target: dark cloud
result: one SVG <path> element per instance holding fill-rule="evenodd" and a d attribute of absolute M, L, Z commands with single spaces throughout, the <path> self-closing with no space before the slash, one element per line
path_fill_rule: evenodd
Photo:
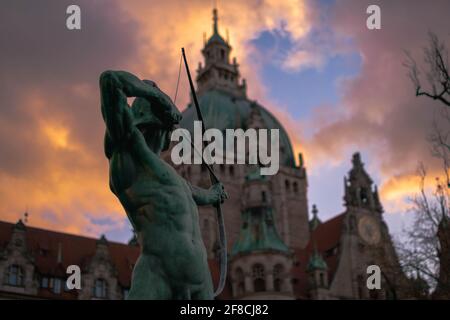
<path fill-rule="evenodd" d="M 405 50 L 410 51 L 421 63 L 423 47 L 427 45 L 429 31 L 436 33 L 450 47 L 450 20 L 448 16 L 450 9 L 450 1 L 376 1 L 345 0 L 337 1 L 335 6 L 334 27 L 336 32 L 352 38 L 356 49 L 360 52 L 362 59 L 362 70 L 356 78 L 344 81 L 342 85 L 343 95 L 341 115 L 332 121 L 322 125 L 317 121 L 318 131 L 307 145 L 312 157 L 332 158 L 341 157 L 350 145 L 369 154 L 371 161 L 379 171 L 383 183 L 388 183 L 390 179 L 414 175 L 419 162 L 423 160 L 435 173 L 439 170 L 437 160 L 432 157 L 427 139 L 432 130 L 432 124 L 442 105 L 429 99 L 415 97 L 415 91 L 407 75 L 407 69 L 402 65 L 406 60 Z M 382 29 L 373 31 L 366 28 L 366 9 L 369 4 L 379 4 L 381 11 Z M 412 185 L 410 191 L 414 191 L 417 187 Z"/>
<path fill-rule="evenodd" d="M 0 2 L 0 42 L 2 47 L 0 51 L 0 170 L 1 218 L 11 219 L 28 203 L 41 217 L 34 216 L 36 224 L 58 224 L 62 217 L 69 223 L 63 227 L 75 231 L 83 225 L 79 211 L 114 210 L 118 208 L 107 188 L 107 170 L 102 148 L 104 127 L 100 111 L 98 85 L 98 75 L 105 69 L 126 69 L 130 63 L 138 59 L 138 49 L 137 24 L 127 17 L 116 0 L 100 1 L 83 0 L 79 1 L 53 0 L 27 1 L 16 0 Z M 73 3 L 81 7 L 82 30 L 70 31 L 66 28 L 66 8 Z M 46 218 L 42 211 L 52 212 L 52 219 Z"/>
<path fill-rule="evenodd" d="M 0 89 L 0 118 L 9 125 L 0 130 L 0 147 L 4 155 L 0 159 L 0 168 L 11 170 L 16 164 L 24 171 L 24 162 L 31 161 L 30 166 L 36 166 L 36 160 L 45 160 L 45 151 L 36 142 L 32 133 L 39 130 L 39 121 L 46 119 L 60 123 L 70 129 L 72 137 L 80 140 L 92 149 L 99 147 L 103 130 L 99 109 L 97 86 L 98 76 L 103 70 L 110 68 L 126 68 L 128 62 L 137 56 L 136 24 L 128 20 L 115 1 L 28 1 L 2 1 L 0 13 L 1 28 L 0 37 L 2 45 L 0 64 L 0 81 L 2 85 Z M 66 27 L 66 8 L 71 4 L 80 5 L 82 16 L 82 31 L 69 31 Z M 38 106 L 34 105 L 33 97 L 38 97 L 44 101 Z"/>

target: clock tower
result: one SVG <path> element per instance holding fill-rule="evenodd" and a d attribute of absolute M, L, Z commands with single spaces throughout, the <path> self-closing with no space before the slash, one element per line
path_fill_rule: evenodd
<path fill-rule="evenodd" d="M 359 208 L 368 211 L 376 212 L 381 214 L 383 211 L 378 194 L 377 185 L 373 186 L 373 181 L 365 170 L 363 162 L 361 161 L 361 157 L 359 151 L 353 155 L 352 162 L 353 166 L 349 173 L 348 178 L 344 176 L 344 189 L 345 193 L 344 198 L 344 202 L 347 207 Z"/>
<path fill-rule="evenodd" d="M 399 290 L 407 286 L 408 281 L 400 266 L 387 225 L 383 218 L 383 209 L 378 195 L 378 191 L 371 178 L 365 169 L 359 153 L 355 153 L 352 158 L 352 168 L 344 179 L 344 202 L 346 209 L 342 216 L 342 232 L 340 236 L 338 250 L 340 263 L 329 285 L 329 295 L 354 299 L 379 299 L 400 298 L 406 293 Z M 366 284 L 368 266 L 377 265 L 381 271 L 381 289 L 369 289 Z"/>

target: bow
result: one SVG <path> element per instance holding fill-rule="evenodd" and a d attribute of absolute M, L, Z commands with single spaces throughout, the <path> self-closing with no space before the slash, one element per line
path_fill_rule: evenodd
<path fill-rule="evenodd" d="M 217 296 L 221 293 L 224 287 L 226 279 L 227 273 L 227 248 L 226 235 L 223 215 L 222 212 L 220 202 L 214 205 L 217 215 L 219 231 L 219 246 L 220 268 L 220 276 L 219 283 L 214 295 Z M 193 83 L 189 69 L 188 63 L 186 57 L 184 48 L 182 48 L 182 55 L 184 62 L 189 82 L 191 92 L 194 104 L 196 109 L 198 120 L 201 121 L 202 129 L 202 135 L 206 134 L 205 133 L 205 125 Z M 219 183 L 219 180 L 215 174 L 212 166 L 210 166 L 203 160 L 204 165 L 205 165 L 209 172 L 211 183 L 214 184 Z"/>

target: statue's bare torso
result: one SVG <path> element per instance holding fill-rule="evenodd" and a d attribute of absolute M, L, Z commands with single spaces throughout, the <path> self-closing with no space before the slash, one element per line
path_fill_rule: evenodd
<path fill-rule="evenodd" d="M 132 283 L 128 299 L 213 299 L 212 283 L 205 249 L 199 228 L 197 204 L 210 204 L 223 199 L 222 187 L 204 190 L 190 186 L 172 167 L 159 157 L 159 153 L 167 143 L 170 130 L 156 129 L 153 122 L 146 120 L 136 126 L 136 121 L 143 113 L 133 113 L 126 103 L 126 96 L 135 96 L 144 98 L 151 102 L 153 111 L 160 109 L 161 113 L 155 123 L 177 122 L 180 117 L 170 100 L 158 89 L 142 82 L 129 73 L 109 71 L 102 74 L 100 81 L 102 93 L 102 111 L 107 127 L 105 146 L 110 165 L 110 187 L 123 206 L 136 232 L 141 249 L 141 254 L 133 270 Z M 138 109 L 151 113 L 150 108 Z M 115 113 L 119 122 L 113 123 Z M 124 93 L 125 99 L 120 95 Z"/>

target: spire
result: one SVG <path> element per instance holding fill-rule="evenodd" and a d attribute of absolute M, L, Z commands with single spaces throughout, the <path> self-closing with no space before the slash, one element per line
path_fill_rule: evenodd
<path fill-rule="evenodd" d="M 362 161 L 361 160 L 361 156 L 359 152 L 357 152 L 353 154 L 352 162 L 354 167 L 357 168 L 362 167 L 363 165 Z"/>
<path fill-rule="evenodd" d="M 26 206 L 26 209 L 23 215 L 23 223 L 26 224 L 28 223 L 29 214 L 28 211 L 28 206 Z"/>
<path fill-rule="evenodd" d="M 317 217 L 318 210 L 315 204 L 313 204 L 313 207 L 312 212 L 314 217 Z"/>
<path fill-rule="evenodd" d="M 238 254 L 249 253 L 266 250 L 282 252 L 286 253 L 290 251 L 289 247 L 282 240 L 277 231 L 274 221 L 272 210 L 271 208 L 260 209 L 258 208 L 249 209 L 244 210 L 241 214 L 242 223 L 238 239 L 233 245 L 231 254 L 234 256 Z"/>
<path fill-rule="evenodd" d="M 381 205 L 376 204 L 377 192 L 373 191 L 372 189 L 373 182 L 371 178 L 364 168 L 364 163 L 362 162 L 360 152 L 353 153 L 352 162 L 352 169 L 349 171 L 348 178 L 344 178 L 344 184 L 345 190 L 344 197 L 345 205 L 355 207 L 364 208 L 375 211 L 381 209 Z"/>
<path fill-rule="evenodd" d="M 299 167 L 302 168 L 304 167 L 304 158 L 302 153 L 299 153 L 298 155 L 299 163 Z"/>
<path fill-rule="evenodd" d="M 97 239 L 97 245 L 106 245 L 108 244 L 108 240 L 107 240 L 105 235 L 103 233 L 98 241 Z"/>
<path fill-rule="evenodd" d="M 218 11 L 216 7 L 214 7 L 213 12 L 213 34 L 217 34 L 218 36 Z"/>
<path fill-rule="evenodd" d="M 383 207 L 379 198 L 378 189 L 377 185 L 374 185 L 374 189 L 373 194 L 375 207 L 378 212 L 382 213 L 384 211 L 383 208 Z"/>
<path fill-rule="evenodd" d="M 328 268 L 327 264 L 322 257 L 317 248 L 317 245 L 315 240 L 313 240 L 313 248 L 314 246 L 313 253 L 308 262 L 307 269 L 308 273 L 316 270 L 327 270 Z"/>
<path fill-rule="evenodd" d="M 309 223 L 310 230 L 313 231 L 322 223 L 320 219 L 318 217 L 318 210 L 316 205 L 314 203 L 312 207 L 312 212 L 313 216 Z"/>
<path fill-rule="evenodd" d="M 218 15 L 218 11 L 216 7 L 214 7 L 213 12 L 213 16 L 212 35 L 206 43 L 206 44 L 213 43 L 218 43 L 226 46 L 226 47 L 230 46 L 228 44 L 222 37 L 219 33 L 218 26 L 218 19 L 219 21 Z"/>
<path fill-rule="evenodd" d="M 228 41 L 228 35 L 226 40 L 219 34 L 218 21 L 218 11 L 216 5 L 214 5 L 213 12 L 213 33 L 205 43 L 202 52 L 204 59 L 204 65 L 200 65 L 197 71 L 197 92 L 199 96 L 208 91 L 217 90 L 228 93 L 235 97 L 246 97 L 246 85 L 244 81 L 241 81 L 238 65 L 236 62 L 230 63 L 230 53 L 232 49 Z"/>
<path fill-rule="evenodd" d="M 25 224 L 23 223 L 22 219 L 19 219 L 17 223 L 15 224 L 14 229 L 19 230 L 24 230 L 22 231 L 26 230 Z"/>

